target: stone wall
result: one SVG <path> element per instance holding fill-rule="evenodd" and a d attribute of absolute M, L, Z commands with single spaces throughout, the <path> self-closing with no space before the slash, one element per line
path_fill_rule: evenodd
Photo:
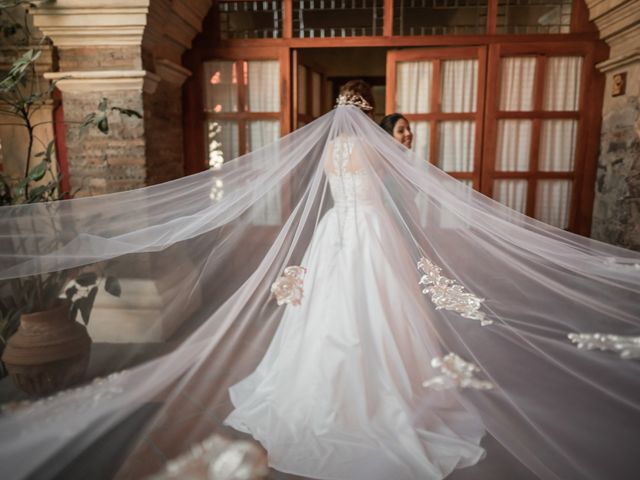
<path fill-rule="evenodd" d="M 182 127 L 182 84 L 191 73 L 180 65 L 182 54 L 202 27 L 202 20 L 211 7 L 210 0 L 59 0 L 33 10 L 34 24 L 50 38 L 57 51 L 57 70 L 44 76 L 57 81 L 58 89 L 62 92 L 71 190 L 81 188 L 77 195 L 93 195 L 127 190 L 178 178 L 184 174 Z M 141 119 L 122 116 L 116 113 L 110 113 L 110 132 L 106 136 L 93 129 L 81 136 L 77 125 L 87 114 L 94 111 L 103 97 L 107 98 L 110 105 L 137 111 L 142 115 Z"/>
<path fill-rule="evenodd" d="M 610 58 L 597 66 L 606 74 L 600 149 L 594 203 L 591 236 L 596 239 L 640 251 L 640 0 L 586 0 L 590 17 L 596 24 L 601 36 L 610 46 Z M 626 89 L 624 94 L 614 96 L 613 88 L 614 76 L 626 72 Z"/>
<path fill-rule="evenodd" d="M 607 74 L 607 83 L 604 102 L 601 141 L 593 216 L 592 231 L 593 238 L 640 251 L 640 62 L 634 65 L 613 70 Z M 610 95 L 613 75 L 620 72 L 627 72 L 627 94 L 615 98 Z"/>

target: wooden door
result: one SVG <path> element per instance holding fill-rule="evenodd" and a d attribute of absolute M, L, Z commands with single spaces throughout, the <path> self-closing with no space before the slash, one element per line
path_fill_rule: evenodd
<path fill-rule="evenodd" d="M 413 128 L 414 138 L 414 152 L 456 178 L 476 188 L 480 189 L 485 87 L 486 47 L 465 47 L 461 48 L 423 48 L 389 51 L 387 55 L 387 85 L 386 114 L 397 112 L 406 116 Z"/>
<path fill-rule="evenodd" d="M 272 48 L 262 49 L 227 49 L 211 52 L 210 58 L 202 63 L 203 100 L 205 145 L 209 167 L 214 168 L 223 162 L 237 157 L 269 143 L 290 131 L 289 66 L 288 49 Z"/>
<path fill-rule="evenodd" d="M 301 50 L 292 50 L 291 56 L 292 66 L 291 70 L 292 74 L 292 84 L 293 88 L 292 95 L 292 124 L 294 128 L 299 128 L 309 123 L 326 112 L 327 97 L 332 93 L 327 90 L 329 86 L 325 73 L 321 67 L 310 62 L 304 59 Z"/>
<path fill-rule="evenodd" d="M 593 46 L 588 44 L 569 43 L 562 45 L 534 44 L 499 44 L 490 46 L 488 73 L 488 90 L 485 116 L 486 132 L 483 160 L 482 192 L 521 212 L 558 227 L 587 234 L 585 227 L 590 221 L 592 207 L 593 173 L 595 161 L 595 152 L 589 152 L 587 139 L 592 126 L 589 115 L 595 107 L 590 108 L 587 94 L 593 76 L 589 73 L 593 67 Z"/>

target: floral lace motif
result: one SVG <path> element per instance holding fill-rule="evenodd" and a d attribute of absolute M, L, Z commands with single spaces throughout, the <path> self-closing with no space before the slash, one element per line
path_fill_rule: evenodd
<path fill-rule="evenodd" d="M 597 333 L 569 333 L 568 337 L 579 349 L 592 350 L 612 351 L 618 353 L 622 359 L 633 359 L 640 358 L 640 336 L 627 336 L 611 334 Z"/>
<path fill-rule="evenodd" d="M 479 310 L 484 299 L 464 291 L 464 287 L 452 280 L 440 274 L 442 269 L 434 264 L 423 256 L 417 264 L 419 271 L 420 269 L 424 274 L 418 283 L 426 288 L 422 289 L 422 293 L 431 295 L 431 300 L 436 306 L 436 310 L 444 309 L 458 312 L 462 317 L 480 321 L 482 326 L 490 325 L 494 321 L 485 319 L 485 313 Z"/>
<path fill-rule="evenodd" d="M 288 303 L 296 306 L 300 304 L 303 297 L 303 279 L 306 272 L 305 268 L 298 266 L 290 266 L 285 268 L 282 276 L 278 277 L 271 287 L 271 291 L 276 299 L 279 306 Z"/>
<path fill-rule="evenodd" d="M 606 257 L 602 260 L 604 264 L 613 268 L 622 269 L 636 270 L 640 270 L 640 263 L 626 262 L 618 262 L 615 257 Z"/>
<path fill-rule="evenodd" d="M 267 459 L 263 452 L 255 445 L 247 441 L 231 441 L 218 435 L 212 435 L 203 441 L 191 447 L 189 451 L 168 462 L 162 472 L 151 477 L 151 480 L 188 479 L 194 478 L 203 479 L 228 480 L 251 480 L 264 478 L 268 475 Z"/>
<path fill-rule="evenodd" d="M 107 404 L 123 393 L 124 389 L 121 384 L 122 372 L 117 372 L 104 377 L 100 377 L 85 385 L 80 387 L 64 390 L 49 396 L 33 401 L 28 400 L 6 403 L 0 407 L 0 413 L 5 414 L 16 415 L 28 420 L 25 425 L 22 433 L 39 431 L 47 424 L 62 421 L 70 415 L 75 417 L 84 412 L 90 412 L 102 405 Z M 77 433 L 70 427 L 62 430 L 59 435 L 69 437 Z"/>
<path fill-rule="evenodd" d="M 431 388 L 438 391 L 454 388 L 471 388 L 481 390 L 489 390 L 494 388 L 492 382 L 475 379 L 473 375 L 481 370 L 474 364 L 466 361 L 454 353 L 449 353 L 443 357 L 436 357 L 432 359 L 431 364 L 432 367 L 440 370 L 441 375 L 423 382 L 423 386 L 427 388 Z"/>

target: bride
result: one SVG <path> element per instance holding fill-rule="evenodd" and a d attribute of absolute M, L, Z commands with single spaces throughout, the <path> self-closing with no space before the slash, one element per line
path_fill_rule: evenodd
<path fill-rule="evenodd" d="M 423 300 L 411 255 L 403 248 L 404 240 L 384 211 L 384 200 L 368 170 L 366 145 L 355 136 L 344 133 L 330 141 L 323 163 L 334 205 L 320 221 L 300 266 L 293 267 L 300 278 L 300 295 L 287 306 L 273 340 L 255 372 L 229 390 L 235 408 L 224 423 L 253 436 L 266 448 L 272 466 L 281 471 L 325 479 L 371 478 L 374 474 L 381 478 L 408 479 L 442 479 L 457 467 L 472 465 L 483 457 L 484 451 L 479 445 L 484 430 L 478 413 L 465 409 L 454 391 L 428 392 L 421 383 L 431 375 L 430 360 L 443 354 L 430 324 L 434 320 Z M 372 98 L 363 82 L 352 81 L 344 85 L 338 105 L 354 105 L 367 113 L 372 112 Z M 417 407 L 431 404 L 416 417 Z M 382 279 L 385 285 L 382 289 L 375 284 Z"/>
<path fill-rule="evenodd" d="M 83 384 L 44 399 L 7 405 L 0 416 L 0 464 L 7 478 L 88 478 L 143 479 L 189 449 L 208 463 L 202 478 L 221 478 L 220 467 L 201 446 L 213 433 L 254 439 L 263 445 L 274 469 L 304 477 L 347 480 L 436 479 L 460 475 L 476 479 L 523 478 L 515 472 L 550 480 L 635 479 L 640 425 L 640 307 L 640 255 L 556 229 L 499 205 L 416 158 L 369 118 L 374 102 L 365 84 L 355 81 L 344 86 L 334 111 L 270 145 L 206 172 L 152 187 L 100 197 L 0 209 L 0 292 L 17 279 L 48 279 L 64 271 L 82 294 L 81 271 L 120 280 L 123 295 L 117 302 L 97 295 L 88 326 L 94 344 Z"/>

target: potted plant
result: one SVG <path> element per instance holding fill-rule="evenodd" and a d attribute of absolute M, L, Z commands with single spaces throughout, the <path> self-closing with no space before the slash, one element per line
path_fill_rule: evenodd
<path fill-rule="evenodd" d="M 94 265 L 85 268 L 60 271 L 0 281 L 0 351 L 4 365 L 0 365 L 0 377 L 9 374 L 16 385 L 22 390 L 33 395 L 47 394 L 81 380 L 88 364 L 91 341 L 86 329 L 99 287 L 111 295 L 120 296 L 121 290 L 118 280 L 101 265 Z M 24 175 L 20 178 L 10 178 L 0 173 L 0 206 L 48 202 L 72 197 L 73 193 L 61 191 L 62 177 L 55 158 L 55 141 L 51 141 L 40 151 L 34 154 L 34 145 L 39 145 L 35 130 L 40 124 L 32 122 L 33 112 L 49 99 L 55 88 L 55 82 L 48 82 L 46 88 L 40 89 L 35 65 L 41 52 L 38 47 L 29 49 L 16 60 L 0 81 L 0 105 L 4 114 L 13 119 L 11 124 L 25 128 L 28 137 Z M 108 115 L 112 112 L 140 118 L 139 112 L 109 105 L 107 99 L 102 99 L 96 111 L 88 114 L 80 126 L 81 132 L 94 126 L 105 135 L 109 132 Z M 52 218 L 46 225 L 53 235 L 38 240 L 37 248 L 43 253 L 52 251 L 61 246 L 57 244 L 61 227 Z M 11 25 L 3 22 L 2 33 L 6 38 L 19 32 L 28 36 L 28 21 Z M 33 3 L 17 0 L 0 3 L 0 18 L 7 19 L 7 10 Z M 20 244 L 14 246 L 19 252 Z"/>

